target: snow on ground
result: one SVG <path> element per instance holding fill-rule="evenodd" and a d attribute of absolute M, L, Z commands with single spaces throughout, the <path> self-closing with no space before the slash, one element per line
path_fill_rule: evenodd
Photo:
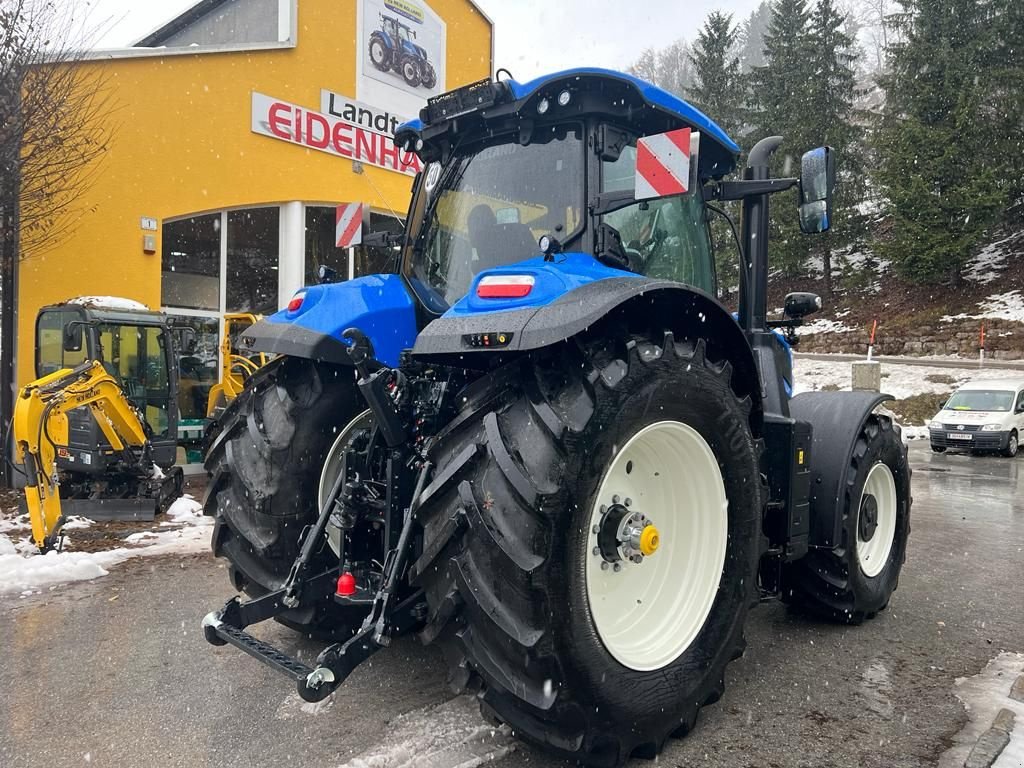
<path fill-rule="evenodd" d="M 963 313 L 956 315 L 948 315 L 941 318 L 942 322 L 951 322 L 956 320 L 977 319 L 999 319 L 1024 322 L 1024 298 L 1019 290 L 1012 290 L 1004 293 L 991 295 L 979 302 L 977 306 L 981 311 L 977 314 Z"/>
<path fill-rule="evenodd" d="M 1023 243 L 1024 237 L 1024 232 L 1015 232 L 1009 236 L 986 245 L 980 252 L 969 260 L 964 272 L 964 277 L 969 281 L 985 285 L 992 282 L 998 278 L 1007 265 L 1007 260 L 1010 254 L 1018 250 Z"/>
<path fill-rule="evenodd" d="M 154 530 L 132 534 L 124 538 L 126 546 L 99 552 L 74 552 L 74 529 L 87 527 L 93 522 L 73 517 L 64 530 L 71 530 L 68 549 L 60 553 L 52 552 L 41 555 L 31 541 L 29 525 L 25 516 L 12 519 L 0 519 L 0 594 L 18 593 L 23 597 L 70 582 L 94 579 L 108 574 L 108 569 L 133 557 L 173 554 L 189 554 L 205 551 L 209 546 L 211 520 L 202 516 L 201 504 L 187 494 L 172 504 L 160 522 L 154 523 Z"/>
<path fill-rule="evenodd" d="M 856 329 L 847 326 L 842 322 L 825 318 L 820 318 L 807 324 L 800 326 L 799 333 L 801 336 L 821 333 L 844 333 L 853 331 Z"/>
<path fill-rule="evenodd" d="M 1015 374 L 1005 369 L 993 368 L 971 369 L 882 363 L 882 391 L 898 399 L 902 399 L 919 394 L 949 392 L 968 380 L 1006 378 Z M 850 360 L 825 361 L 796 357 L 794 365 L 794 393 L 832 388 L 847 390 L 851 388 L 852 367 Z"/>
<path fill-rule="evenodd" d="M 955 693 L 967 710 L 970 719 L 968 723 L 953 739 L 953 746 L 941 755 L 938 768 L 961 768 L 979 737 L 991 727 L 997 713 L 1004 708 L 1015 713 L 1015 722 L 1010 737 L 1010 741 L 993 764 L 991 768 L 1020 768 L 1024 763 L 1024 703 L 1009 698 L 1010 689 L 1018 676 L 1024 674 L 1024 654 L 1005 652 L 990 661 L 980 673 L 972 677 L 957 679 Z"/>

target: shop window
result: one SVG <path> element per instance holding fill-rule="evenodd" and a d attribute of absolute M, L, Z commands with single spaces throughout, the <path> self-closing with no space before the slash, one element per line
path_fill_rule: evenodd
<path fill-rule="evenodd" d="M 269 314 L 278 310 L 278 272 L 280 216 L 278 206 L 230 211 L 227 215 L 227 238 L 226 311 Z"/>
<path fill-rule="evenodd" d="M 305 267 L 304 278 L 307 285 L 318 283 L 318 268 L 324 265 L 335 271 L 340 279 L 345 279 L 348 275 L 347 254 L 345 249 L 335 247 L 336 237 L 336 208 L 323 206 L 305 206 Z"/>
<path fill-rule="evenodd" d="M 318 268 L 322 264 L 336 271 L 340 280 L 345 280 L 349 275 L 346 249 L 336 248 L 336 207 L 307 206 L 305 218 L 305 284 L 317 283 Z M 354 250 L 355 258 L 354 273 L 355 277 L 373 274 L 396 272 L 398 253 L 396 249 L 356 246 Z M 403 225 L 392 216 L 370 212 L 369 232 L 385 231 L 399 233 L 403 231 Z"/>
<path fill-rule="evenodd" d="M 215 318 L 180 315 L 171 315 L 175 325 L 192 327 L 196 331 L 195 342 L 191 350 L 178 350 L 179 387 L 178 394 L 178 408 L 181 419 L 202 419 L 206 417 L 210 388 L 219 381 L 219 321 Z"/>
<path fill-rule="evenodd" d="M 388 248 L 373 248 L 362 246 L 355 250 L 355 277 L 372 274 L 397 272 L 399 253 L 398 249 Z M 375 232 L 384 232 L 401 233 L 404 228 L 400 221 L 390 214 L 379 214 L 371 212 L 369 230 Z"/>
<path fill-rule="evenodd" d="M 215 310 L 219 309 L 220 242 L 221 214 L 208 214 L 165 223 L 163 227 L 162 246 L 162 304 L 166 306 L 177 306 L 194 309 Z"/>

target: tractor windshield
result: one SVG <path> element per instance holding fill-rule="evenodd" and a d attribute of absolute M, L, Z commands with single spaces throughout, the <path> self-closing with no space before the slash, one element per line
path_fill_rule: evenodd
<path fill-rule="evenodd" d="M 428 167 L 413 217 L 413 253 L 406 269 L 424 303 L 439 313 L 466 294 L 474 275 L 482 270 L 531 258 L 540 252 L 536 242 L 541 235 L 550 234 L 566 245 L 582 231 L 585 186 L 583 126 L 559 126 L 544 138 L 534 137 L 526 147 L 505 137 L 500 141 L 476 146 L 473 150 L 455 154 L 443 169 L 437 164 Z"/>

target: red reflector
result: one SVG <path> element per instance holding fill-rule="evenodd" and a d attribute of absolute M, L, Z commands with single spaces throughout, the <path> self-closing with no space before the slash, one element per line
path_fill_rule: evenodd
<path fill-rule="evenodd" d="M 356 583 L 353 574 L 346 572 L 340 575 L 337 582 L 336 593 L 341 596 L 350 596 L 356 592 Z"/>
<path fill-rule="evenodd" d="M 302 306 L 304 298 L 304 294 L 300 294 L 292 298 L 289 302 L 287 306 L 287 311 L 296 311 Z"/>
<path fill-rule="evenodd" d="M 533 288 L 535 280 L 532 275 L 487 275 L 482 278 L 477 286 L 477 295 L 481 298 L 521 298 L 527 296 Z"/>

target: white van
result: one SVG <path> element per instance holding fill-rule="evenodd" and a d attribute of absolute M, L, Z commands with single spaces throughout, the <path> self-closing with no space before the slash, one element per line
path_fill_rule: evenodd
<path fill-rule="evenodd" d="M 967 449 L 973 451 L 997 451 L 1006 456 L 1016 456 L 1019 445 L 1019 437 L 1024 431 L 1024 377 L 1016 378 L 979 380 L 963 384 L 928 424 L 932 451 L 942 452 L 949 448 Z"/>

